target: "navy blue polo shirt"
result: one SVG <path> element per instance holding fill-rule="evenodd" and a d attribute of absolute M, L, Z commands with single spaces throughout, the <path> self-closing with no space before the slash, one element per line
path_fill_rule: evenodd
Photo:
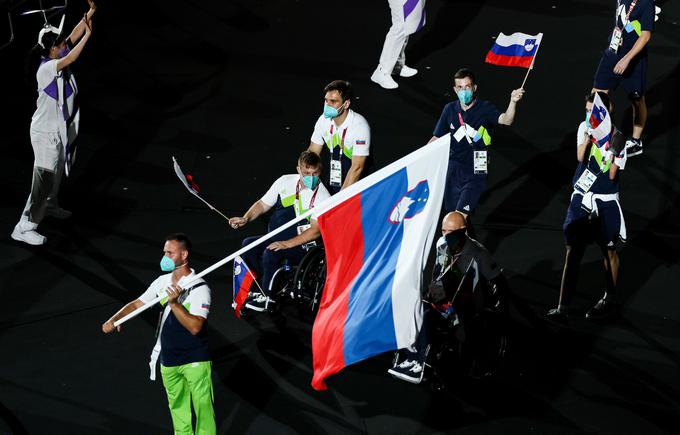
<path fill-rule="evenodd" d="M 486 149 L 491 143 L 491 137 L 494 129 L 498 123 L 498 119 L 501 113 L 497 107 L 489 101 L 477 99 L 474 105 L 465 111 L 462 110 L 459 101 L 449 103 L 445 106 L 433 132 L 434 136 L 441 137 L 448 133 L 451 134 L 450 162 L 461 168 L 464 173 L 472 176 L 474 172 L 473 163 L 473 151 Z M 461 119 L 466 126 L 466 130 L 472 144 L 461 133 Z"/>

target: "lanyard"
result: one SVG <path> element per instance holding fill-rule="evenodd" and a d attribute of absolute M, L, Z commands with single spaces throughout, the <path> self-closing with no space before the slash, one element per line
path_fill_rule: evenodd
<path fill-rule="evenodd" d="M 296 184 L 296 199 L 298 207 L 298 216 L 303 213 L 303 209 L 300 192 L 300 182 L 299 180 Z M 318 192 L 319 188 L 319 186 L 317 185 L 311 198 L 308 210 L 313 208 L 316 196 Z"/>
<path fill-rule="evenodd" d="M 336 159 L 334 155 L 336 146 L 333 146 L 331 150 L 332 158 L 338 160 L 340 160 L 342 154 L 344 150 L 344 142 L 348 127 L 347 127 L 342 131 L 341 141 L 338 147 L 339 151 L 337 159 Z M 331 141 L 333 141 L 333 133 L 334 123 L 332 122 L 330 127 Z"/>
<path fill-rule="evenodd" d="M 625 20 L 624 26 L 629 22 L 629 18 L 637 3 L 637 0 L 633 0 L 628 11 L 626 15 Z M 620 6 L 620 0 L 617 0 L 617 1 Z M 618 23 L 616 23 L 617 25 L 618 28 Z"/>
<path fill-rule="evenodd" d="M 463 119 L 462 116 L 461 112 L 460 111 L 456 114 L 458 114 L 458 117 L 460 124 L 464 131 L 466 139 L 467 139 L 468 143 L 472 145 L 472 143 L 471 139 L 468 134 L 466 124 Z"/>

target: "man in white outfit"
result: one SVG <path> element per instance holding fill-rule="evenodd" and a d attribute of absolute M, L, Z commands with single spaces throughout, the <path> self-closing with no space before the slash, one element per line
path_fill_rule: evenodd
<path fill-rule="evenodd" d="M 386 89 L 394 89 L 399 86 L 390 75 L 397 73 L 402 77 L 413 77 L 418 71 L 405 65 L 405 50 L 409 36 L 424 27 L 426 19 L 425 12 L 425 6 L 426 0 L 388 0 L 391 13 L 392 24 L 386 36 L 378 66 L 372 75 L 371 80 Z"/>

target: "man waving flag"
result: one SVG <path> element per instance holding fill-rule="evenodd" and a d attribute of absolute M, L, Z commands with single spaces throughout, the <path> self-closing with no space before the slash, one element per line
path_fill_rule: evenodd
<path fill-rule="evenodd" d="M 533 63 L 541 42 L 543 34 L 531 35 L 517 32 L 510 35 L 500 33 L 491 49 L 486 56 L 485 62 L 503 66 L 513 66 L 525 68 L 532 68 Z"/>
<path fill-rule="evenodd" d="M 444 191 L 450 142 L 450 136 L 446 135 L 340 192 L 321 205 L 318 214 L 318 223 L 325 245 L 327 260 L 327 276 L 324 291 L 312 333 L 312 343 L 314 374 L 311 386 L 317 390 L 326 390 L 324 379 L 349 365 L 387 351 L 411 346 L 415 341 L 422 319 L 420 283 L 423 269 L 438 221 Z"/>

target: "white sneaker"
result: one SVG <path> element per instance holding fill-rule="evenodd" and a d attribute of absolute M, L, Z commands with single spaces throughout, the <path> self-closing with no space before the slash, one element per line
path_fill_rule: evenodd
<path fill-rule="evenodd" d="M 57 206 L 58 207 L 47 207 L 45 214 L 46 216 L 51 217 L 58 219 L 67 219 L 71 217 L 72 216 L 72 212 Z"/>
<path fill-rule="evenodd" d="M 38 226 L 34 224 L 26 225 L 22 225 L 22 221 L 16 225 L 11 235 L 12 239 L 32 245 L 37 246 L 42 245 L 46 243 L 46 238 L 35 231 Z"/>
<path fill-rule="evenodd" d="M 402 77 L 410 77 L 414 76 L 418 73 L 418 69 L 411 68 L 405 65 L 404 64 L 401 68 L 399 75 Z"/>
<path fill-rule="evenodd" d="M 394 81 L 390 75 L 384 72 L 378 67 L 374 72 L 371 77 L 371 81 L 376 83 L 385 89 L 394 89 L 398 88 L 398 84 Z"/>

